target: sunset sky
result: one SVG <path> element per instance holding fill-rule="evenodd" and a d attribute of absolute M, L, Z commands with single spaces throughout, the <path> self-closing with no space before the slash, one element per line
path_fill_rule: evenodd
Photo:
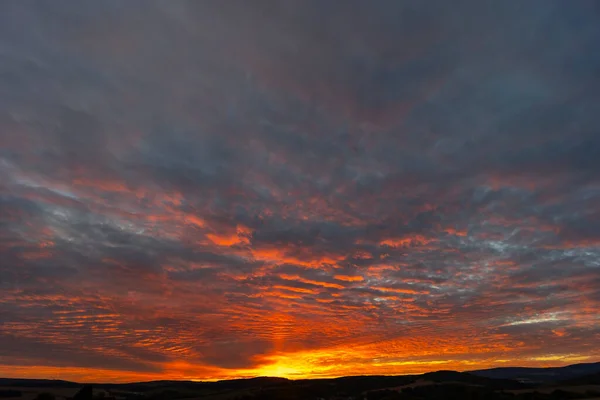
<path fill-rule="evenodd" d="M 600 6 L 596 0 L 461 1 L 281 0 L 167 1 L 0 0 L 0 376 L 119 382 L 164 379 L 220 379 L 264 375 L 294 378 L 368 374 L 404 374 L 443 369 L 466 370 L 497 366 L 545 366 L 600 361 Z"/>

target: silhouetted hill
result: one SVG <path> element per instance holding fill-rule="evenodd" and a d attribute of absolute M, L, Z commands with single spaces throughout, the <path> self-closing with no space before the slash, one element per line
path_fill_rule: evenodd
<path fill-rule="evenodd" d="M 493 389 L 502 389 L 506 390 L 521 389 L 529 387 L 528 385 L 514 380 L 490 378 L 475 375 L 470 373 L 453 371 L 446 371 L 439 371 L 428 373 L 421 375 L 421 379 L 430 380 L 437 383 L 450 382 L 455 382 L 465 384 L 483 386 Z"/>
<path fill-rule="evenodd" d="M 596 363 L 588 363 L 576 364 L 563 367 L 534 368 L 520 367 L 504 367 L 481 370 L 469 371 L 469 373 L 478 376 L 497 379 L 508 379 L 517 380 L 523 382 L 538 383 L 553 382 L 575 378 L 580 376 L 589 375 L 600 372 L 600 362 Z"/>
<path fill-rule="evenodd" d="M 418 375 L 390 376 L 353 376 L 328 379 L 313 379 L 289 380 L 284 378 L 262 377 L 211 382 L 173 381 L 168 380 L 120 384 L 93 384 L 94 390 L 109 390 L 107 399 L 132 400 L 291 400 L 342 399 L 390 400 L 395 399 L 472 399 L 553 400 L 597 397 L 594 384 L 600 385 L 600 363 L 595 363 L 556 368 L 501 368 L 468 372 L 439 371 Z M 31 388 L 40 388 L 40 392 L 51 392 L 53 387 L 57 394 L 65 388 L 83 388 L 85 384 L 59 380 L 23 379 L 0 379 L 0 389 L 26 391 L 31 394 Z M 91 390 L 87 388 L 87 398 L 91 398 Z M 569 377 L 566 381 L 560 378 Z M 516 379 L 505 379 L 512 376 Z"/>
<path fill-rule="evenodd" d="M 600 372 L 595 374 L 586 375 L 575 378 L 565 380 L 560 382 L 560 385 L 600 385 Z"/>
<path fill-rule="evenodd" d="M 157 391 L 167 389 L 176 388 L 180 390 L 211 390 L 215 391 L 222 390 L 239 390 L 251 388 L 260 388 L 284 385 L 290 382 L 288 379 L 275 377 L 256 377 L 252 378 L 225 380 L 213 382 L 179 381 L 174 381 L 166 380 L 132 383 L 118 384 L 94 384 L 96 388 L 124 390 L 134 392 L 140 392 Z"/>
<path fill-rule="evenodd" d="M 73 382 L 61 380 L 35 379 L 6 378 L 0 378 L 0 386 L 24 387 L 36 387 L 59 388 L 77 388 L 82 386 L 81 384 Z"/>

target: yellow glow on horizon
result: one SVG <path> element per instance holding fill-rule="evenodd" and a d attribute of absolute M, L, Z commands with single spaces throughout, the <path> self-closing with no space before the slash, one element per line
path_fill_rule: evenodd
<path fill-rule="evenodd" d="M 571 362 L 575 362 L 584 361 L 590 359 L 590 356 L 586 356 L 577 354 L 557 354 L 553 355 L 547 355 L 543 356 L 531 357 L 530 359 L 534 361 L 554 361 Z"/>
<path fill-rule="evenodd" d="M 0 365 L 0 377 L 59 379 L 80 382 L 134 382 L 158 380 L 176 380 L 211 381 L 262 376 L 277 377 L 292 379 L 331 378 L 353 375 L 402 375 L 419 374 L 442 369 L 461 371 L 496 367 L 500 364 L 511 364 L 525 366 L 559 366 L 588 360 L 592 357 L 578 354 L 554 354 L 523 358 L 492 358 L 483 360 L 457 359 L 404 359 L 386 356 L 371 358 L 369 351 L 352 348 L 327 349 L 276 354 L 263 357 L 259 367 L 235 370 L 195 364 L 184 361 L 174 361 L 157 365 L 161 372 L 149 373 L 77 367 L 64 367 L 17 365 Z"/>

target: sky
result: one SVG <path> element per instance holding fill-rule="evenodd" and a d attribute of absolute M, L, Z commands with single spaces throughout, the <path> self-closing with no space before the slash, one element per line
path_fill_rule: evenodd
<path fill-rule="evenodd" d="M 119 382 L 159 379 L 222 379 L 263 375 L 295 378 L 369 374 L 409 374 L 441 369 L 468 370 L 497 366 L 548 366 L 600 361 L 600 91 L 600 5 L 596 0 L 456 1 L 271 0 L 181 1 L 8 0 L 0 2 L 0 376 Z"/>

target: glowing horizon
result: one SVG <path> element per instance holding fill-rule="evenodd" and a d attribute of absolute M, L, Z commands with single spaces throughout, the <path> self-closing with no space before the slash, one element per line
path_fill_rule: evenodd
<path fill-rule="evenodd" d="M 490 362 L 475 362 L 467 360 L 460 362 L 450 362 L 446 360 L 436 360 L 418 361 L 390 364 L 390 368 L 380 370 L 373 364 L 366 365 L 356 373 L 356 366 L 352 366 L 352 373 L 349 368 L 338 370 L 347 372 L 319 372 L 312 369 L 308 372 L 302 372 L 302 368 L 285 364 L 281 365 L 277 362 L 250 370 L 234 371 L 221 371 L 213 375 L 203 376 L 197 375 L 193 372 L 196 367 L 183 363 L 176 363 L 172 366 L 163 366 L 163 372 L 156 374 L 133 373 L 115 370 L 92 369 L 67 367 L 27 366 L 11 366 L 10 369 L 0 366 L 0 378 L 55 379 L 83 383 L 132 383 L 161 380 L 170 380 L 210 382 L 233 379 L 249 379 L 259 377 L 284 378 L 293 380 L 375 375 L 379 376 L 410 375 L 415 375 L 442 370 L 452 370 L 461 372 L 500 367 L 559 367 L 575 364 L 589 362 L 592 357 L 569 354 L 562 354 L 554 356 L 512 360 L 504 359 L 494 360 Z M 327 366 L 327 371 L 340 367 L 340 365 Z"/>

